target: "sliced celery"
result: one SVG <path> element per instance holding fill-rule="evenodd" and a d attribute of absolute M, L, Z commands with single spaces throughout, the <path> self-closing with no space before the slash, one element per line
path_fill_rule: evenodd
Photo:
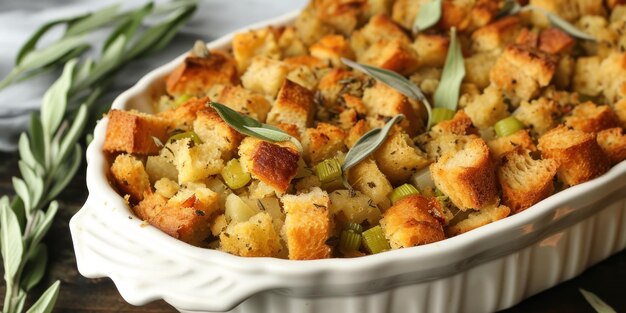
<path fill-rule="evenodd" d="M 175 99 L 174 103 L 174 107 L 178 107 L 184 103 L 186 102 L 193 97 L 192 95 L 188 94 L 184 94 Z"/>
<path fill-rule="evenodd" d="M 375 254 L 392 249 L 389 244 L 384 235 L 382 228 L 380 226 L 376 226 L 362 233 L 363 242 L 370 253 Z"/>
<path fill-rule="evenodd" d="M 196 133 L 192 131 L 187 131 L 189 132 L 178 133 L 173 135 L 167 140 L 167 144 L 168 144 L 175 141 L 184 139 L 188 138 L 192 140 L 194 144 L 200 144 L 204 143 L 202 141 Z"/>
<path fill-rule="evenodd" d="M 420 193 L 417 189 L 417 188 L 410 184 L 403 184 L 392 191 L 389 197 L 392 203 L 393 204 L 394 204 L 398 201 L 408 196 L 416 194 L 420 194 Z"/>
<path fill-rule="evenodd" d="M 361 235 L 357 233 L 350 229 L 342 231 L 340 238 L 339 247 L 340 251 L 355 251 L 360 248 L 362 239 Z"/>
<path fill-rule="evenodd" d="M 519 120 L 512 116 L 508 117 L 499 121 L 494 125 L 494 129 L 498 137 L 505 137 L 514 133 L 524 128 L 524 124 L 522 124 Z"/>
<path fill-rule="evenodd" d="M 244 171 L 238 159 L 231 159 L 224 167 L 221 172 L 221 175 L 227 185 L 232 189 L 236 189 L 241 188 L 245 186 L 249 183 L 251 179 L 251 175 Z"/>
<path fill-rule="evenodd" d="M 432 110 L 433 114 L 432 121 L 432 125 L 435 125 L 443 121 L 452 119 L 454 116 L 456 112 L 452 110 L 445 108 L 444 108 L 437 107 Z"/>
<path fill-rule="evenodd" d="M 334 158 L 330 158 L 332 159 L 327 159 L 321 162 L 314 167 L 314 171 L 316 175 L 320 180 L 321 183 L 327 183 L 335 180 L 341 177 L 342 173 L 341 166 L 340 162 Z"/>

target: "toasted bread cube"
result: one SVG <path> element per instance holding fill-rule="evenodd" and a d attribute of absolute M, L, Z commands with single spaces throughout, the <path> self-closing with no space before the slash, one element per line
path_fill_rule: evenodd
<path fill-rule="evenodd" d="M 330 199 L 327 193 L 319 188 L 314 188 L 309 193 L 297 195 L 284 195 L 281 199 L 286 216 L 285 222 L 283 230 L 285 234 L 289 255 L 289 259 L 296 260 L 307 260 L 329 258 L 331 255 L 331 249 L 326 243 L 331 234 L 332 228 L 329 212 Z"/>
<path fill-rule="evenodd" d="M 605 59 L 602 62 L 599 70 L 596 70 L 602 78 L 602 90 L 605 97 L 611 102 L 615 102 L 619 99 L 626 97 L 626 53 L 623 49 L 621 53 L 612 53 Z"/>
<path fill-rule="evenodd" d="M 406 29 L 411 30 L 413 26 L 415 19 L 419 11 L 422 0 L 396 0 L 392 7 L 392 12 L 391 16 L 393 20 L 401 25 Z"/>
<path fill-rule="evenodd" d="M 597 142 L 608 157 L 610 161 L 613 165 L 618 163 L 626 159 L 626 136 L 623 129 L 619 127 L 614 128 L 606 129 L 598 133 L 597 138 Z"/>
<path fill-rule="evenodd" d="M 296 32 L 298 36 L 303 43 L 308 46 L 318 41 L 322 37 L 328 34 L 333 33 L 333 29 L 328 25 L 324 24 L 321 20 L 317 18 L 313 5 L 308 5 L 300 14 L 295 20 L 294 25 Z"/>
<path fill-rule="evenodd" d="M 565 32 L 557 28 L 552 27 L 545 30 L 541 31 L 539 38 L 539 50 L 543 51 L 550 54 L 559 54 L 564 53 L 574 46 L 576 42 L 574 38 L 573 38 Z"/>
<path fill-rule="evenodd" d="M 350 148 L 368 131 L 371 129 L 365 120 L 358 120 L 360 121 L 356 122 L 354 126 L 348 130 L 345 141 L 347 147 Z"/>
<path fill-rule="evenodd" d="M 211 142 L 205 142 L 201 144 L 195 144 L 190 138 L 185 138 L 167 144 L 160 155 L 166 157 L 175 165 L 178 172 L 178 182 L 182 184 L 190 182 L 195 182 L 216 174 L 220 173 L 224 165 L 220 150 Z"/>
<path fill-rule="evenodd" d="M 607 3 L 606 3 L 609 9 L 613 11 L 612 12 L 611 16 L 613 16 L 620 8 L 625 9 L 626 9 L 626 6 L 623 6 L 623 4 L 626 4 L 626 1 L 624 0 L 608 0 Z"/>
<path fill-rule="evenodd" d="M 367 5 L 367 0 L 313 0 L 316 10 L 317 18 L 326 24 L 331 26 L 339 32 L 345 35 L 350 35 L 356 28 L 359 24 L 361 18 L 365 16 Z"/>
<path fill-rule="evenodd" d="M 619 101 L 615 103 L 613 107 L 615 112 L 617 115 L 621 123 L 622 127 L 626 127 L 626 98 L 624 98 Z"/>
<path fill-rule="evenodd" d="M 253 91 L 248 90 L 240 86 L 227 86 L 222 89 L 217 98 L 217 101 L 229 107 L 234 110 L 247 115 L 261 122 L 265 122 L 267 115 L 271 108 L 270 102 L 262 95 Z"/>
<path fill-rule="evenodd" d="M 408 44 L 411 40 L 404 30 L 387 16 L 388 15 L 380 14 L 379 15 L 373 16 L 365 26 L 359 30 L 354 32 L 352 35 L 358 34 L 362 35 L 369 44 L 372 44 L 381 40 L 398 40 Z"/>
<path fill-rule="evenodd" d="M 455 113 L 453 118 L 449 120 L 442 121 L 432 127 L 431 132 L 432 136 L 436 137 L 437 136 L 449 134 L 462 135 L 466 135 L 476 133 L 475 129 L 470 118 L 465 112 L 464 110 L 460 110 Z"/>
<path fill-rule="evenodd" d="M 253 178 L 257 179 L 272 187 L 279 193 L 285 193 L 291 181 L 296 174 L 298 167 L 299 153 L 294 149 L 290 147 L 285 147 L 255 138 L 251 137 L 247 137 L 242 142 L 239 148 L 239 154 L 241 158 L 241 162 L 245 170 L 252 174 Z"/>
<path fill-rule="evenodd" d="M 274 125 L 285 123 L 296 125 L 299 132 L 303 132 L 308 127 L 312 125 L 315 112 L 315 106 L 312 92 L 306 88 L 298 84 L 286 79 L 278 93 L 277 98 L 268 115 L 267 122 Z"/>
<path fill-rule="evenodd" d="M 373 159 L 367 158 L 348 170 L 348 180 L 352 187 L 372 199 L 377 206 L 383 210 L 389 207 L 391 203 L 387 196 L 393 191 L 392 186 L 387 178 L 380 170 Z"/>
<path fill-rule="evenodd" d="M 496 221 L 500 220 L 508 216 L 511 212 L 510 208 L 504 205 L 494 206 L 483 209 L 479 211 L 471 211 L 468 215 L 468 217 L 453 225 L 449 226 L 446 230 L 446 236 L 450 237 L 459 235 Z"/>
<path fill-rule="evenodd" d="M 487 145 L 481 138 L 476 138 L 471 140 L 465 145 L 463 150 L 456 152 L 451 152 L 444 155 L 435 163 L 430 166 L 431 175 L 436 186 L 460 209 L 464 211 L 470 209 L 481 209 L 499 202 L 494 167 L 490 158 L 489 150 Z"/>
<path fill-rule="evenodd" d="M 236 85 L 240 82 L 235 61 L 232 57 L 225 53 L 220 51 L 211 51 L 207 57 L 199 57 L 191 55 L 187 56 L 181 65 L 180 65 L 167 77 L 166 84 L 166 89 L 167 93 L 173 96 L 191 95 L 202 96 L 214 85 L 218 84 L 227 85 Z"/>
<path fill-rule="evenodd" d="M 247 222 L 232 223 L 219 235 L 220 239 L 220 250 L 235 255 L 247 257 L 277 257 L 283 247 L 280 242 L 280 238 L 273 225 L 271 216 L 265 212 L 261 212 L 251 217 Z"/>
<path fill-rule="evenodd" d="M 278 45 L 281 50 L 281 55 L 285 58 L 289 57 L 307 55 L 307 47 L 298 36 L 297 31 L 294 26 L 288 26 L 282 31 L 278 40 Z"/>
<path fill-rule="evenodd" d="M 396 249 L 427 244 L 443 240 L 445 236 L 442 223 L 443 218 L 443 214 L 439 205 L 436 199 L 429 199 L 420 195 L 412 195 L 404 198 L 400 200 L 384 212 L 383 216 L 380 223 L 386 237 L 389 242 L 392 249 Z"/>
<path fill-rule="evenodd" d="M 552 79 L 556 69 L 556 64 L 553 59 L 544 53 L 525 46 L 516 45 L 512 45 L 507 47 L 491 70 L 490 75 L 491 82 L 504 91 L 515 95 L 522 100 L 528 100 L 537 95 L 540 87 L 544 87 L 548 85 Z"/>
<path fill-rule="evenodd" d="M 605 16 L 591 15 L 581 17 L 575 25 L 580 30 L 596 39 L 595 41 L 585 42 L 586 41 L 581 42 L 581 45 L 587 53 L 587 55 L 597 55 L 603 59 L 616 50 L 619 50 L 619 44 L 621 40 L 620 37 L 623 33 L 623 29 L 619 29 L 619 23 L 613 23 L 610 25 Z"/>
<path fill-rule="evenodd" d="M 602 74 L 600 74 L 600 70 L 601 58 L 597 56 L 590 56 L 588 57 L 579 57 L 576 61 L 574 76 L 573 81 L 575 90 L 582 94 L 590 96 L 598 96 L 602 91 Z"/>
<path fill-rule="evenodd" d="M 130 201 L 136 203 L 143 200 L 146 193 L 152 193 L 151 187 L 148 175 L 145 170 L 143 163 L 131 155 L 127 154 L 120 154 L 115 159 L 111 167 L 111 174 L 117 188 L 124 194 L 130 195 Z"/>
<path fill-rule="evenodd" d="M 474 84 L 479 88 L 485 88 L 489 86 L 491 82 L 490 79 L 490 74 L 498 59 L 498 53 L 494 52 L 479 52 L 467 57 L 464 61 L 466 72 L 463 82 Z"/>
<path fill-rule="evenodd" d="M 416 172 L 429 164 L 426 154 L 416 147 L 409 136 L 404 131 L 395 131 L 386 138 L 384 143 L 375 151 L 373 155 L 379 168 L 387 177 L 393 185 L 399 185 L 403 182 L 405 182 Z"/>
<path fill-rule="evenodd" d="M 263 57 L 255 57 L 246 71 L 241 78 L 243 87 L 267 95 L 271 97 L 275 97 L 283 83 L 288 72 L 287 68 L 283 62 Z"/>
<path fill-rule="evenodd" d="M 584 132 L 594 132 L 596 133 L 606 129 L 619 126 L 619 119 L 613 110 L 607 105 L 595 105 L 591 100 L 576 106 L 572 111 L 570 115 L 564 118 L 565 125 Z"/>
<path fill-rule="evenodd" d="M 472 10 L 474 6 L 472 2 L 468 1 L 443 1 L 442 4 L 442 15 L 438 25 L 442 29 L 446 30 L 455 27 L 458 31 L 463 31 L 467 29 L 471 26 L 472 18 Z"/>
<path fill-rule="evenodd" d="M 163 178 L 167 178 L 173 181 L 178 181 L 178 172 L 175 165 L 171 161 L 172 157 L 171 153 L 167 153 L 169 157 L 165 157 L 161 155 L 153 156 L 148 156 L 146 163 L 145 168 L 150 180 L 150 183 L 154 184 L 157 181 Z M 163 154 L 168 150 L 166 150 L 161 152 Z"/>
<path fill-rule="evenodd" d="M 556 160 L 550 159 L 544 159 L 534 160 L 531 156 L 529 151 L 521 149 L 505 154 L 501 165 L 497 171 L 498 179 L 502 189 L 503 203 L 511 209 L 513 213 L 518 213 L 526 209 L 551 195 L 554 191 L 553 180 L 559 164 Z"/>
<path fill-rule="evenodd" d="M 362 96 L 362 89 L 365 79 L 359 73 L 340 68 L 330 69 L 324 76 L 322 76 L 319 82 L 318 89 L 321 105 L 326 108 L 339 111 L 340 97 L 344 94 L 352 94 L 358 96 Z"/>
<path fill-rule="evenodd" d="M 362 100 L 368 112 L 368 116 L 373 116 L 392 117 L 398 114 L 404 114 L 405 119 L 398 123 L 410 136 L 414 136 L 424 128 L 422 118 L 405 95 L 383 83 L 377 82 L 371 87 L 365 89 Z"/>
<path fill-rule="evenodd" d="M 193 122 L 194 130 L 200 139 L 204 142 L 210 142 L 217 147 L 221 154 L 222 159 L 226 161 L 232 158 L 239 144 L 244 136 L 232 128 L 224 121 L 214 109 L 210 108 L 205 108 L 197 113 L 197 119 Z"/>
<path fill-rule="evenodd" d="M 531 132 L 540 135 L 553 128 L 558 124 L 557 120 L 559 108 L 555 101 L 542 97 L 540 98 L 529 102 L 525 101 L 521 103 L 519 107 L 513 112 L 513 116 L 523 123 L 525 125 L 531 129 Z"/>
<path fill-rule="evenodd" d="M 167 178 L 162 178 L 157 181 L 154 183 L 155 193 L 156 193 L 168 199 L 172 198 L 178 191 L 180 187 L 176 182 Z"/>
<path fill-rule="evenodd" d="M 286 76 L 286 80 L 289 80 L 308 89 L 309 90 L 314 91 L 318 84 L 318 78 L 316 72 L 310 67 L 302 65 L 303 66 L 298 66 L 290 70 L 289 71 Z"/>
<path fill-rule="evenodd" d="M 573 79 L 575 70 L 576 60 L 570 55 L 563 55 L 559 60 L 553 83 L 557 89 L 562 90 L 569 90 L 569 88 Z"/>
<path fill-rule="evenodd" d="M 164 111 L 158 113 L 157 116 L 167 119 L 174 128 L 183 130 L 187 131 L 192 129 L 193 123 L 197 116 L 197 112 L 205 108 L 209 101 L 207 97 L 200 98 L 192 97 L 177 107 Z"/>
<path fill-rule="evenodd" d="M 572 129 L 562 126 L 560 126 L 551 130 L 540 137 L 538 147 L 544 158 L 550 158 L 559 162 L 558 177 L 566 185 L 571 186 L 579 184 L 604 174 L 610 166 L 609 161 L 596 141 L 595 135 Z"/>
<path fill-rule="evenodd" d="M 519 32 L 521 23 L 521 18 L 517 16 L 506 16 L 478 29 L 471 35 L 472 43 L 472 49 L 477 52 L 500 50 L 504 48 L 507 44 L 513 43 Z"/>
<path fill-rule="evenodd" d="M 343 102 L 346 108 L 339 114 L 339 124 L 342 129 L 348 130 L 355 126 L 358 121 L 364 118 L 367 114 L 367 109 L 364 104 L 361 98 L 349 94 L 345 94 L 342 96 Z"/>
<path fill-rule="evenodd" d="M 358 59 L 358 62 L 394 71 L 406 76 L 411 74 L 417 70 L 419 65 L 419 57 L 416 51 L 412 48 L 410 44 L 397 39 L 391 40 L 380 40 L 370 46 Z"/>
<path fill-rule="evenodd" d="M 334 157 L 338 151 L 345 151 L 345 142 L 344 144 L 345 135 L 344 131 L 339 127 L 325 123 L 318 123 L 317 128 L 310 128 L 306 129 L 302 137 L 302 144 L 304 148 L 304 158 L 309 164 L 314 165 L 328 158 Z"/>
<path fill-rule="evenodd" d="M 503 155 L 504 155 L 515 150 L 519 147 L 525 150 L 532 151 L 536 151 L 536 148 L 531 136 L 530 137 L 529 131 L 524 129 L 525 130 L 519 130 L 516 132 L 507 136 L 494 139 L 487 142 L 493 159 L 499 161 Z"/>
<path fill-rule="evenodd" d="M 429 161 L 434 162 L 436 161 L 444 155 L 448 153 L 455 153 L 463 149 L 467 143 L 478 136 L 473 135 L 465 136 L 467 135 L 452 134 L 448 133 L 434 135 L 432 132 L 419 137 L 420 141 L 425 141 L 420 144 L 424 149 L 428 157 Z"/>
<path fill-rule="evenodd" d="M 343 58 L 354 59 L 355 55 L 345 37 L 341 35 L 327 35 L 323 37 L 309 48 L 311 56 L 330 62 L 335 67 L 344 66 L 340 59 Z"/>
<path fill-rule="evenodd" d="M 169 121 L 163 118 L 156 116 L 133 111 L 125 111 L 113 109 L 108 114 L 109 119 L 103 146 L 103 151 L 110 153 L 121 152 L 144 155 L 158 154 L 159 148 L 154 138 L 164 141 L 168 139 L 168 133 L 171 129 L 171 125 Z"/>
<path fill-rule="evenodd" d="M 201 187 L 187 188 L 179 190 L 177 194 L 169 200 L 158 194 L 154 194 L 147 197 L 135 207 L 133 209 L 138 216 L 169 235 L 187 243 L 198 246 L 202 245 L 204 241 L 210 234 L 210 221 L 219 209 L 218 200 L 218 195 L 207 188 Z"/>
<path fill-rule="evenodd" d="M 244 73 L 253 61 L 254 58 L 259 56 L 271 59 L 280 59 L 281 55 L 281 52 L 276 38 L 274 29 L 270 27 L 266 27 L 266 28 L 239 33 L 234 36 L 232 43 L 233 54 L 237 67 L 239 73 Z"/>
<path fill-rule="evenodd" d="M 606 13 L 604 8 L 603 1 L 577 0 L 531 0 L 530 4 L 550 12 L 557 14 L 562 18 L 568 21 L 572 22 L 585 15 L 599 15 L 604 16 Z M 531 16 L 531 20 L 533 24 L 542 27 L 548 27 L 550 24 L 542 11 L 538 10 L 533 10 Z"/>
<path fill-rule="evenodd" d="M 379 208 L 374 203 L 372 199 L 358 191 L 342 190 L 335 190 L 329 194 L 330 200 L 330 212 L 335 218 L 348 223 L 355 223 L 360 224 L 366 221 L 371 225 L 375 225 L 379 222 L 381 215 Z"/>
<path fill-rule="evenodd" d="M 482 94 L 473 96 L 469 95 L 467 97 L 467 103 L 464 109 L 465 112 L 473 124 L 479 128 L 484 128 L 491 127 L 500 120 L 507 117 L 509 115 L 508 108 L 504 101 L 502 94 L 498 88 L 492 85 L 484 90 Z"/>
<path fill-rule="evenodd" d="M 394 2 L 394 0 L 368 0 L 368 11 L 367 15 L 370 19 L 371 18 L 378 15 L 383 15 L 390 16 L 391 14 L 391 9 Z"/>
<path fill-rule="evenodd" d="M 412 46 L 417 53 L 419 61 L 419 67 L 443 67 L 447 56 L 450 39 L 444 35 L 419 33 L 416 38 Z"/>

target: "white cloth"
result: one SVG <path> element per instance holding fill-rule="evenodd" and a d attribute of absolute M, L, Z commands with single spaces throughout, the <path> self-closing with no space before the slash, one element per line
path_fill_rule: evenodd
<path fill-rule="evenodd" d="M 253 23 L 289 12 L 304 6 L 308 0 L 202 0 L 193 18 L 180 32 L 167 48 L 155 55 L 132 63 L 119 74 L 109 93 L 102 98 L 101 105 L 108 105 L 115 96 L 132 85 L 140 78 L 152 69 L 161 65 L 190 49 L 196 39 L 209 41 L 227 33 Z M 127 9 L 140 6 L 148 1 L 142 0 L 31 0 L 0 0 L 0 78 L 4 78 L 13 67 L 15 58 L 20 47 L 41 25 L 51 20 L 78 15 L 96 9 L 123 2 L 123 8 Z M 28 127 L 30 113 L 39 108 L 43 94 L 59 73 L 57 72 L 43 75 L 16 85 L 0 90 L 0 151 L 15 151 L 18 135 Z M 96 45 L 93 50 L 98 51 L 97 42 L 101 42 L 106 38 L 107 32 L 98 32 L 89 39 Z M 49 37 L 43 38 L 44 43 L 56 34 L 52 32 Z M 63 30 L 55 29 L 57 36 Z"/>

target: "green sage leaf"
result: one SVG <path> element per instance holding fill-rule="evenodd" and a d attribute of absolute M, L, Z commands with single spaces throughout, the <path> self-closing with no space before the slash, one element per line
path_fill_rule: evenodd
<path fill-rule="evenodd" d="M 40 38 L 55 26 L 68 23 L 76 19 L 84 17 L 84 15 L 79 17 L 66 18 L 54 21 L 49 22 L 41 26 L 27 41 L 20 49 L 17 55 L 15 63 L 19 65 L 25 56 L 29 53 L 34 50 Z"/>
<path fill-rule="evenodd" d="M 41 243 L 34 248 L 34 249 L 32 254 L 27 262 L 22 280 L 22 286 L 26 291 L 30 290 L 38 284 L 44 276 L 48 260 L 48 256 L 47 245 Z"/>
<path fill-rule="evenodd" d="M 437 23 L 441 19 L 442 13 L 442 0 L 431 0 L 427 2 L 420 5 L 419 11 L 415 19 L 413 27 L 413 32 L 416 33 L 427 29 L 431 27 Z"/>
<path fill-rule="evenodd" d="M 544 13 L 552 25 L 566 32 L 576 38 L 592 41 L 596 41 L 596 38 L 591 35 L 584 32 L 580 30 L 566 20 L 551 12 L 544 11 Z"/>
<path fill-rule="evenodd" d="M 62 39 L 43 48 L 35 50 L 29 53 L 23 58 L 21 63 L 16 66 L 21 71 L 36 69 L 55 62 L 76 48 L 84 45 L 86 41 L 81 37 L 68 37 Z"/>
<path fill-rule="evenodd" d="M 461 84 L 466 73 L 465 70 L 463 56 L 460 45 L 456 37 L 456 30 L 453 26 L 451 30 L 451 36 L 447 56 L 439 84 L 434 95 L 434 101 L 435 107 L 446 108 L 453 111 L 457 110 L 460 93 Z"/>
<path fill-rule="evenodd" d="M 400 121 L 404 118 L 404 115 L 400 114 L 395 116 L 382 127 L 373 129 L 364 134 L 353 146 L 346 155 L 342 166 L 342 170 L 344 173 L 349 169 L 360 162 L 374 152 L 385 140 L 393 125 Z"/>
<path fill-rule="evenodd" d="M 149 2 L 143 7 L 135 11 L 129 13 L 121 23 L 117 25 L 117 26 L 109 36 L 106 41 L 102 49 L 103 51 L 107 50 L 110 45 L 120 36 L 122 35 L 129 39 L 134 37 L 134 36 L 145 16 L 153 10 L 154 6 L 153 2 Z"/>
<path fill-rule="evenodd" d="M 80 106 L 78 111 L 68 132 L 64 136 L 61 142 L 59 150 L 58 160 L 61 162 L 65 161 L 70 151 L 70 148 L 77 142 L 79 137 L 82 133 L 85 127 L 87 120 L 87 108 L 85 104 Z"/>
<path fill-rule="evenodd" d="M 30 245 L 38 245 L 41 241 L 50 228 L 52 224 L 54 217 L 58 210 L 58 204 L 56 201 L 52 201 L 49 206 L 45 214 L 43 219 L 39 222 L 31 238 Z"/>
<path fill-rule="evenodd" d="M 55 283 L 51 285 L 33 305 L 26 313 L 50 313 L 54 307 L 59 293 L 60 281 L 56 281 Z"/>
<path fill-rule="evenodd" d="M 77 61 L 74 60 L 67 63 L 64 68 L 62 75 L 60 77 L 44 95 L 42 102 L 41 113 L 41 120 L 44 132 L 51 136 L 53 135 L 60 125 L 67 105 L 68 92 L 72 84 L 73 73 Z"/>
<path fill-rule="evenodd" d="M 40 176 L 43 172 L 43 167 L 45 164 L 45 148 L 43 128 L 41 121 L 38 117 L 36 113 L 32 113 L 30 121 L 29 131 L 31 142 L 30 147 L 34 157 L 41 166 L 39 168 L 35 168 L 35 170 Z"/>
<path fill-rule="evenodd" d="M 580 288 L 579 290 L 590 305 L 599 313 L 616 313 L 616 312 L 612 307 L 607 304 L 596 295 L 595 294 L 584 289 Z"/>
<path fill-rule="evenodd" d="M 71 159 L 67 159 L 65 163 L 60 168 L 57 172 L 53 180 L 54 183 L 51 188 L 48 192 L 45 201 L 46 202 L 50 201 L 56 197 L 67 185 L 71 180 L 77 171 L 80 166 L 82 162 L 82 150 L 79 143 L 74 144 L 74 152 Z"/>
<path fill-rule="evenodd" d="M 29 187 L 31 195 L 32 200 L 31 205 L 36 208 L 43 194 L 44 189 L 44 185 L 43 180 L 40 176 L 37 176 L 33 169 L 28 166 L 28 165 L 21 160 L 17 163 L 24 180 Z"/>
<path fill-rule="evenodd" d="M 16 298 L 17 305 L 16 306 L 15 312 L 23 312 L 23 310 L 26 298 L 26 293 L 21 290 L 18 292 L 18 296 Z"/>
<path fill-rule="evenodd" d="M 432 116 L 432 106 L 420 88 L 403 76 L 395 72 L 388 70 L 367 65 L 354 62 L 348 59 L 342 58 L 342 62 L 346 65 L 352 68 L 360 71 L 393 88 L 408 97 L 422 102 L 427 110 L 428 116 L 427 128 L 430 127 Z"/>
<path fill-rule="evenodd" d="M 24 133 L 20 135 L 20 137 L 18 141 L 18 149 L 20 157 L 21 160 L 25 163 L 32 168 L 34 168 L 38 165 L 38 161 L 36 160 L 30 147 L 30 142 L 27 135 Z"/>
<path fill-rule="evenodd" d="M 78 35 L 100 28 L 115 21 L 121 4 L 114 4 L 116 5 L 109 6 L 74 20 L 69 23 L 70 25 L 67 29 L 65 35 L 67 37 Z"/>
<path fill-rule="evenodd" d="M 9 203 L 8 197 L 4 196 L 0 200 L 0 248 L 4 264 L 5 278 L 6 281 L 12 281 L 16 274 L 20 266 L 22 260 L 23 252 L 22 232 L 17 218 Z"/>
<path fill-rule="evenodd" d="M 234 129 L 242 134 L 253 137 L 273 142 L 278 142 L 289 141 L 293 142 L 300 151 L 302 151 L 302 146 L 299 141 L 280 129 L 270 125 L 264 124 L 250 117 L 243 115 L 232 109 L 220 103 L 215 102 L 211 102 L 210 106 L 215 109 L 222 119 Z"/>
<path fill-rule="evenodd" d="M 28 188 L 26 184 L 22 179 L 13 176 L 12 180 L 15 191 L 22 201 L 24 205 L 26 212 L 28 212 L 32 211 L 34 203 L 33 205 L 32 201 L 31 196 Z"/>

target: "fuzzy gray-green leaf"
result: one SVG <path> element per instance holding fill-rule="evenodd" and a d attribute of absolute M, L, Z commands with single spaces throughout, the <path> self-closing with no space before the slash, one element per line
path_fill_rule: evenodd
<path fill-rule="evenodd" d="M 115 18 L 118 14 L 118 12 L 121 4 L 114 4 L 116 5 L 109 6 L 89 14 L 70 23 L 70 25 L 66 31 L 65 36 L 72 36 L 82 34 L 94 30 L 112 22 L 115 21 Z"/>
<path fill-rule="evenodd" d="M 597 39 L 591 35 L 580 30 L 566 20 L 551 12 L 544 11 L 546 16 L 552 25 L 566 32 L 572 36 L 580 39 L 593 41 Z"/>
<path fill-rule="evenodd" d="M 22 278 L 22 287 L 27 291 L 31 290 L 35 286 L 40 282 L 43 277 L 45 273 L 48 257 L 47 246 L 41 242 L 33 251 L 32 255 L 31 255 L 25 268 L 24 275 Z"/>
<path fill-rule="evenodd" d="M 441 78 L 438 86 L 434 95 L 434 101 L 435 107 L 446 108 L 456 112 L 458 104 L 461 84 L 465 75 L 464 60 L 460 45 L 456 36 L 456 30 L 453 26 L 451 30 L 451 36 L 447 56 Z"/>
<path fill-rule="evenodd" d="M 54 201 L 50 203 L 50 204 L 45 214 L 43 219 L 39 222 L 33 235 L 30 244 L 35 245 L 39 244 L 52 225 L 53 220 L 58 210 L 58 202 Z"/>
<path fill-rule="evenodd" d="M 419 11 L 415 19 L 413 27 L 413 32 L 417 33 L 424 30 L 429 28 L 438 23 L 442 15 L 442 0 L 431 0 L 427 2 L 420 5 Z"/>
<path fill-rule="evenodd" d="M 44 95 L 41 110 L 41 120 L 44 131 L 46 133 L 50 136 L 52 136 L 59 126 L 63 118 L 67 104 L 67 95 L 72 83 L 74 69 L 77 61 L 74 60 L 67 63 L 64 68 L 63 72 L 61 76 Z"/>
<path fill-rule="evenodd" d="M 32 202 L 30 193 L 28 188 L 26 184 L 22 179 L 15 177 L 13 177 L 12 180 L 13 186 L 17 195 L 19 196 L 22 201 L 27 212 L 31 211 L 33 209 L 33 205 L 34 205 Z"/>
<path fill-rule="evenodd" d="M 26 313 L 50 313 L 54 307 L 58 296 L 59 291 L 60 281 L 56 281 L 55 283 L 51 285 L 33 305 Z"/>
<path fill-rule="evenodd" d="M 18 220 L 9 203 L 8 197 L 5 196 L 0 199 L 0 244 L 1 252 L 4 264 L 5 278 L 9 279 L 6 281 L 11 281 L 17 272 L 22 260 L 23 252 L 23 246 L 21 229 Z"/>
<path fill-rule="evenodd" d="M 348 59 L 342 58 L 342 62 L 346 65 L 352 68 L 360 71 L 370 76 L 396 90 L 408 97 L 422 102 L 427 110 L 428 116 L 428 128 L 432 119 L 432 106 L 420 88 L 403 76 L 395 72 L 388 70 L 354 62 Z"/>
<path fill-rule="evenodd" d="M 616 313 L 616 312 L 612 307 L 607 304 L 596 295 L 595 294 L 584 289 L 580 288 L 579 290 L 590 305 L 599 313 Z"/>
<path fill-rule="evenodd" d="M 366 158 L 378 148 L 385 140 L 393 125 L 404 118 L 404 115 L 395 115 L 390 121 L 388 121 L 384 127 L 372 129 L 359 138 L 352 148 L 348 152 L 345 157 L 342 167 L 344 173 L 350 168 L 357 164 L 361 161 Z"/>

